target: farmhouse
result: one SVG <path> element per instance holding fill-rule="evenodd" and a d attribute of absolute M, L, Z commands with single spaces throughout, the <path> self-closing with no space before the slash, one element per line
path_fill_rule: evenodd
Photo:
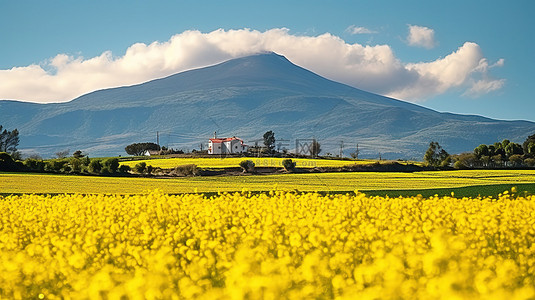
<path fill-rule="evenodd" d="M 209 139 L 208 154 L 225 154 L 242 153 L 247 151 L 248 146 L 244 144 L 243 140 L 234 136 L 235 137 L 229 138 L 215 138 Z"/>

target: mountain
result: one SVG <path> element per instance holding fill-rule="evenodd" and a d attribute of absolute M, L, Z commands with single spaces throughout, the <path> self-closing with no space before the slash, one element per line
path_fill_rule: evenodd
<path fill-rule="evenodd" d="M 293 64 L 284 57 L 273 53 L 264 53 L 231 60 L 214 66 L 188 71 L 137 85 L 95 91 L 66 103 L 40 104 L 11 101 L 0 101 L 0 124 L 7 128 L 19 128 L 21 139 L 19 147 L 27 153 L 37 152 L 47 157 L 60 150 L 82 150 L 93 156 L 125 154 L 124 147 L 133 142 L 155 141 L 158 133 L 161 144 L 180 149 L 199 149 L 201 143 L 206 144 L 215 131 L 220 136 L 239 136 L 252 145 L 257 141 L 260 145 L 264 131 L 273 130 L 277 139 L 284 139 L 283 146 L 295 150 L 297 141 L 315 138 L 321 143 L 323 151 L 338 154 L 343 140 L 346 156 L 358 143 L 362 157 L 378 157 L 380 152 L 383 158 L 421 158 L 430 141 L 437 141 L 450 153 L 470 151 L 480 144 L 488 144 L 505 139 L 520 142 L 535 131 L 535 123 L 526 121 L 501 121 L 478 116 L 441 113 L 410 103 L 370 93 L 329 80 Z"/>

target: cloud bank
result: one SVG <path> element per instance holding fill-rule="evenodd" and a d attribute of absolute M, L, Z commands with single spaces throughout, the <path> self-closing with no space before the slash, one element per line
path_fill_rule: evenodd
<path fill-rule="evenodd" d="M 212 32 L 187 31 L 173 36 L 167 41 L 148 44 L 139 43 L 131 45 L 122 56 L 114 56 L 109 50 L 96 57 L 86 58 L 60 54 L 42 63 L 0 71 L 0 99 L 6 99 L 46 103 L 68 101 L 83 94 L 100 89 L 135 84 L 187 70 L 215 64 L 230 59 L 267 51 L 272 51 L 285 56 L 294 63 L 330 79 L 376 93 L 414 102 L 426 100 L 452 89 L 460 89 L 467 96 L 474 97 L 500 89 L 506 81 L 502 79 L 492 79 L 491 69 L 505 65 L 502 59 L 490 65 L 477 44 L 468 42 L 446 56 L 430 62 L 404 63 L 397 58 L 390 46 L 349 44 L 340 38 L 328 33 L 317 36 L 295 35 L 290 33 L 288 29 L 282 28 L 262 32 L 250 29 L 232 30 L 216 30 Z"/>
<path fill-rule="evenodd" d="M 434 48 L 436 44 L 434 36 L 434 30 L 426 27 L 419 26 L 413 25 L 409 25 L 409 34 L 407 38 L 408 44 L 412 46 L 421 47 L 429 49 Z"/>

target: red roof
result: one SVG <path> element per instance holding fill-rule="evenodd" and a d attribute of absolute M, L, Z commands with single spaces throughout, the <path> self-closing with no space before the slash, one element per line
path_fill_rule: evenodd
<path fill-rule="evenodd" d="M 226 142 L 234 140 L 237 140 L 241 142 L 241 144 L 243 144 L 243 140 L 239 138 L 235 137 L 230 137 L 232 138 L 216 138 L 208 139 L 213 143 L 219 143 Z"/>

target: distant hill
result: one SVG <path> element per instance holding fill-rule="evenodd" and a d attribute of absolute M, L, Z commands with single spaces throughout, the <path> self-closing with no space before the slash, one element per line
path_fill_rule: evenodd
<path fill-rule="evenodd" d="M 160 143 L 174 148 L 199 149 L 201 142 L 205 144 L 215 131 L 221 136 L 239 136 L 250 144 L 262 138 L 264 132 L 272 129 L 288 150 L 296 148 L 296 139 L 316 138 L 322 144 L 323 154 L 327 152 L 338 154 L 342 140 L 346 156 L 359 144 L 362 157 L 378 157 L 380 152 L 383 158 L 421 158 L 431 140 L 437 141 L 450 153 L 470 151 L 481 143 L 489 144 L 507 138 L 521 143 L 529 134 L 535 133 L 535 123 L 526 121 L 501 121 L 478 116 L 441 113 L 413 104 L 370 93 L 329 80 L 293 64 L 284 57 L 273 53 L 265 53 L 231 60 L 214 66 L 184 72 L 138 85 L 95 91 L 66 103 L 38 104 L 13 101 L 0 101 L 0 123 L 6 128 L 18 128 L 21 136 L 20 148 L 28 152 L 37 152 L 46 156 L 65 149 L 87 151 L 90 156 L 125 155 L 124 146 L 134 142 L 156 141 L 156 132 L 160 133 Z"/>

